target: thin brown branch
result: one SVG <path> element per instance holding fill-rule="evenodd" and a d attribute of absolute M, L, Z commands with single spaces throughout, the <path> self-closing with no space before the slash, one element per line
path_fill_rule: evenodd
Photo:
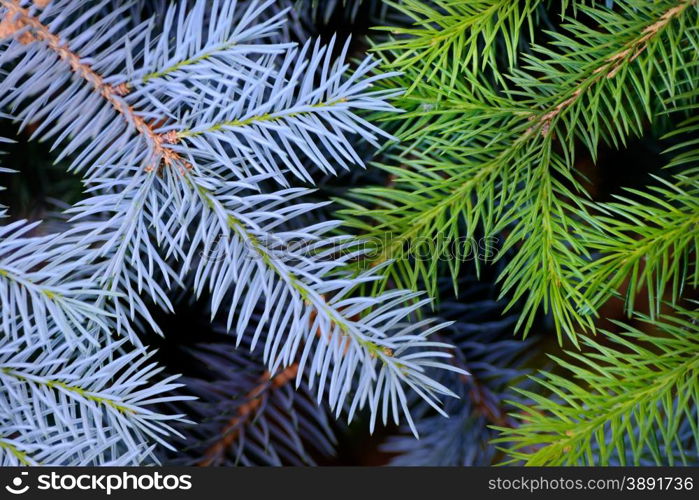
<path fill-rule="evenodd" d="M 229 420 L 221 432 L 222 437 L 208 448 L 204 453 L 204 458 L 197 465 L 203 467 L 212 465 L 222 458 L 228 449 L 232 446 L 239 437 L 241 427 L 250 420 L 252 416 L 262 403 L 262 398 L 268 391 L 282 387 L 297 376 L 299 367 L 298 363 L 294 363 L 274 377 L 267 371 L 260 377 L 259 382 L 245 397 L 246 403 L 239 407 L 236 415 Z M 336 340 L 343 349 L 343 354 L 347 354 L 350 347 L 349 339 L 342 336 Z M 318 327 L 315 335 L 320 339 L 333 340 L 330 332 L 324 332 Z M 309 320 L 310 325 L 313 325 L 318 312 L 314 309 L 311 313 Z M 393 356 L 392 350 L 383 346 L 382 351 L 385 356 Z M 357 320 L 358 315 L 350 319 Z"/>
<path fill-rule="evenodd" d="M 627 43 L 621 50 L 606 58 L 600 66 L 593 70 L 591 75 L 579 83 L 577 87 L 570 96 L 542 115 L 529 117 L 537 124 L 527 129 L 526 136 L 536 130 L 543 135 L 547 135 L 554 120 L 563 112 L 577 101 L 590 87 L 604 78 L 611 79 L 622 69 L 625 63 L 634 61 L 647 48 L 650 41 L 668 26 L 671 21 L 678 17 L 689 7 L 696 4 L 698 0 L 681 0 L 676 6 L 668 10 L 655 22 L 644 29 L 637 38 Z"/>
<path fill-rule="evenodd" d="M 28 10 L 21 7 L 16 0 L 0 0 L 0 4 L 7 9 L 7 13 L 0 23 L 0 36 L 4 37 L 15 36 L 20 43 L 42 42 L 62 60 L 68 64 L 73 72 L 87 82 L 122 116 L 141 134 L 152 147 L 153 156 L 145 170 L 150 171 L 157 167 L 161 160 L 168 166 L 178 165 L 188 169 L 188 163 L 178 154 L 166 146 L 173 138 L 168 134 L 158 134 L 122 97 L 128 93 L 128 88 L 123 84 L 115 86 L 106 83 L 101 75 L 94 71 L 90 65 L 83 62 L 80 56 L 74 51 L 36 17 L 32 16 Z M 44 1 L 41 6 L 45 7 L 50 2 Z"/>
<path fill-rule="evenodd" d="M 268 370 L 260 377 L 259 382 L 245 397 L 245 403 L 238 408 L 236 415 L 229 420 L 221 431 L 221 438 L 204 451 L 204 457 L 197 465 L 202 467 L 211 466 L 220 460 L 237 440 L 241 432 L 241 427 L 251 420 L 262 404 L 264 396 L 270 391 L 283 387 L 297 376 L 298 370 L 298 364 L 294 363 L 273 378 Z"/>

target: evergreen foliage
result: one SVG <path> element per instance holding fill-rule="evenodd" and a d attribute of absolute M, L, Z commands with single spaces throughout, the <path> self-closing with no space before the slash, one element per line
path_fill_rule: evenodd
<path fill-rule="evenodd" d="M 447 0 L 421 17 L 419 28 L 408 29 L 408 38 L 378 46 L 389 67 L 401 70 L 404 76 L 390 80 L 390 85 L 409 89 L 398 105 L 409 112 L 391 119 L 402 142 L 384 167 L 394 178 L 392 186 L 356 190 L 354 197 L 362 207 L 351 204 L 345 212 L 347 221 L 379 243 L 374 261 L 392 260 L 385 275 L 410 288 L 424 287 L 435 296 L 438 276 L 435 267 L 412 261 L 403 248 L 416 242 L 436 240 L 440 249 L 461 238 L 468 240 L 481 231 L 487 235 L 508 231 L 506 247 L 519 250 L 501 276 L 503 296 L 526 298 L 518 326 L 526 334 L 540 308 L 552 314 L 561 342 L 564 334 L 577 343 L 577 330 L 592 330 L 598 289 L 586 285 L 582 271 L 594 250 L 581 237 L 596 209 L 589 206 L 583 179 L 575 170 L 576 159 L 588 154 L 594 159 L 601 144 L 619 148 L 631 137 L 641 135 L 650 121 L 662 129 L 670 113 L 684 114 L 695 98 L 691 92 L 697 76 L 697 6 L 695 2 L 616 2 L 614 10 L 594 3 L 575 2 L 573 10 L 565 3 L 552 7 L 564 21 L 544 42 L 520 40 L 520 26 L 534 21 L 534 5 L 543 8 L 544 2 L 483 2 L 482 6 L 457 7 Z M 504 46 L 499 58 L 482 56 Z M 480 23 L 490 27 L 476 32 L 467 27 Z M 458 262 L 449 266 L 456 282 Z M 419 1 L 406 4 L 421 13 Z M 522 53 L 512 52 L 522 44 L 528 48 Z M 483 39 L 493 41 L 479 52 Z"/>
<path fill-rule="evenodd" d="M 314 465 L 314 456 L 328 457 L 334 453 L 335 437 L 326 408 L 316 404 L 314 393 L 304 381 L 296 388 L 293 383 L 300 367 L 297 362 L 273 375 L 266 370 L 260 349 L 249 351 L 225 342 L 225 328 L 218 327 L 221 342 L 200 343 L 187 351 L 185 360 L 198 368 L 198 376 L 183 377 L 182 381 L 190 392 L 197 395 L 197 399 L 182 408 L 196 422 L 182 427 L 182 433 L 186 436 L 169 459 L 171 463 L 206 466 L 237 465 Z"/>
<path fill-rule="evenodd" d="M 536 403 L 533 407 L 518 405 L 523 411 L 519 417 L 523 422 L 522 427 L 503 429 L 501 440 L 510 442 L 512 457 L 532 465 L 552 464 L 571 465 L 648 464 L 679 464 L 696 463 L 699 432 L 696 409 L 699 392 L 697 329 L 699 313 L 695 310 L 655 320 L 644 319 L 662 332 L 663 336 L 648 334 L 640 329 L 627 327 L 621 335 L 604 332 L 610 346 L 588 338 L 583 342 L 592 350 L 585 354 L 569 352 L 570 361 L 555 357 L 555 361 L 573 375 L 574 381 L 564 375 L 545 373 L 539 382 L 553 393 L 554 397 L 546 397 L 527 391 L 521 392 Z"/>
<path fill-rule="evenodd" d="M 147 301 L 172 311 L 171 290 L 183 286 L 210 297 L 212 317 L 225 307 L 226 328 L 235 330 L 238 344 L 249 330 L 253 308 L 262 308 L 248 342 L 254 350 L 265 330 L 262 357 L 271 375 L 296 363 L 319 398 L 325 398 L 336 417 L 345 409 L 348 419 L 366 406 L 372 421 L 404 418 L 411 424 L 405 393 L 413 390 L 437 409 L 439 397 L 453 393 L 423 373 L 427 367 L 454 370 L 440 344 L 427 338 L 444 325 L 430 320 L 408 321 L 425 302 L 412 292 L 396 290 L 368 298 L 352 292 L 361 284 L 378 278 L 379 268 L 354 276 L 343 268 L 364 249 L 347 236 L 329 234 L 339 223 L 327 220 L 306 226 L 294 224 L 294 218 L 319 207 L 299 200 L 309 189 L 287 187 L 290 176 L 312 181 L 309 166 L 331 171 L 326 156 L 335 155 L 341 168 L 362 164 L 347 139 L 353 135 L 372 142 L 383 133 L 354 112 L 392 110 L 387 100 L 396 93 L 371 89 L 375 64 L 367 59 L 351 73 L 343 55 L 331 60 L 332 47 L 309 41 L 301 47 L 269 40 L 284 22 L 284 11 L 260 17 L 273 2 L 184 2 L 167 7 L 161 21 L 130 19 L 125 15 L 139 5 L 126 3 L 57 1 L 43 2 L 3 0 L 0 103 L 22 129 L 36 122 L 32 136 L 61 149 L 57 159 L 70 156 L 70 170 L 82 176 L 87 197 L 67 211 L 71 219 L 63 233 L 34 240 L 25 235 L 34 225 L 19 221 L 4 227 L 0 269 L 4 335 L 25 343 L 64 344 L 78 355 L 99 360 L 100 385 L 139 385 L 144 374 L 130 370 L 121 376 L 117 358 L 111 355 L 120 335 L 140 350 L 139 328 L 159 330 Z M 131 437 L 84 462 L 140 461 L 139 451 L 161 433 L 152 430 Z M 47 401 L 48 408 L 34 418 L 66 411 L 68 428 L 87 417 L 87 409 L 77 403 Z M 154 397 L 171 388 L 167 380 L 150 389 L 148 403 L 171 396 Z M 91 383 L 74 387 L 78 394 L 99 394 Z M 102 424 L 112 433 L 118 433 L 122 424 L 110 419 Z M 30 432 L 24 441 L 11 446 L 37 449 Z M 0 431 L 5 440 L 16 439 L 13 426 Z M 88 433 L 69 435 L 79 449 Z M 128 411 L 128 418 L 139 420 L 140 412 Z M 60 393 L 63 386 L 50 382 L 49 387 Z M 69 363 L 65 377 L 76 378 Z M 118 400 L 131 403 L 125 393 Z"/>
<path fill-rule="evenodd" d="M 505 462 L 543 465 L 694 462 L 697 456 L 696 385 L 696 303 L 686 301 L 695 295 L 699 276 L 697 245 L 699 238 L 697 156 L 697 107 L 699 7 L 694 0 L 588 2 L 407 0 L 393 5 L 413 20 L 407 28 L 386 27 L 387 39 L 376 47 L 387 69 L 402 73 L 382 83 L 386 89 L 408 89 L 396 102 L 403 115 L 382 117 L 385 125 L 400 139 L 376 165 L 391 177 L 388 185 L 357 188 L 342 203 L 345 222 L 375 244 L 371 259 L 360 262 L 360 267 L 386 263 L 385 281 L 374 283 L 374 293 L 391 283 L 439 296 L 442 271 L 449 273 L 458 291 L 461 262 L 418 259 L 404 249 L 428 246 L 435 255 L 476 238 L 504 237 L 503 252 L 496 252 L 492 260 L 501 261 L 500 297 L 510 301 L 508 310 L 517 315 L 516 330 L 525 336 L 535 329 L 542 314 L 552 322 L 559 343 L 571 342 L 574 351 L 553 357 L 574 379 L 554 371 L 535 378 L 539 387 L 522 391 L 513 416 L 519 423 L 513 428 L 495 425 L 503 434 L 497 441 L 510 456 Z M 665 167 L 643 181 L 646 185 L 615 192 L 612 200 L 596 198 L 593 169 L 621 167 L 599 164 L 605 151 L 623 149 L 639 137 L 653 137 L 661 149 Z M 617 324 L 622 333 L 611 333 L 597 326 L 615 299 L 622 299 L 628 322 L 645 311 L 646 328 Z M 668 309 L 690 309 L 673 315 Z"/>
<path fill-rule="evenodd" d="M 6 465 L 125 465 L 166 463 L 190 465 L 299 465 L 335 463 L 366 443 L 392 465 L 536 465 L 695 464 L 699 461 L 697 295 L 699 280 L 699 3 L 695 0 L 391 0 L 156 0 L 0 0 L 0 118 L 3 124 L 0 150 L 13 151 L 13 141 L 30 141 L 84 188 L 80 200 L 30 221 L 13 209 L 19 194 L 0 189 L 0 364 L 0 462 Z M 0 179 L 23 179 L 23 165 L 4 155 Z M 654 153 L 648 168 L 623 157 L 641 144 Z M 368 40 L 345 35 L 367 23 L 380 24 Z"/>
<path fill-rule="evenodd" d="M 511 427 L 518 423 L 508 414 L 515 409 L 510 400 L 524 401 L 512 389 L 521 384 L 526 372 L 521 365 L 538 350 L 533 343 L 512 338 L 516 315 L 503 315 L 506 303 L 495 299 L 497 292 L 484 278 L 480 283 L 474 276 L 461 276 L 458 286 L 464 291 L 458 298 L 449 293 L 450 284 L 446 278 L 440 285 L 441 295 L 444 299 L 439 306 L 439 315 L 454 322 L 441 335 L 455 345 L 454 363 L 472 375 L 445 373 L 440 377 L 460 398 L 448 400 L 445 407 L 450 419 L 446 420 L 421 401 L 415 401 L 416 424 L 421 438 L 416 441 L 409 433 L 409 429 L 403 428 L 399 435 L 391 436 L 383 447 L 384 451 L 396 454 L 390 465 L 429 466 L 453 466 L 488 465 L 497 460 L 497 448 L 489 442 L 497 436 L 492 426 Z"/>

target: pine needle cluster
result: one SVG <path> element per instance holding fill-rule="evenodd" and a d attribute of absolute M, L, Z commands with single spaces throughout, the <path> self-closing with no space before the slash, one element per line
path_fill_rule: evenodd
<path fill-rule="evenodd" d="M 524 336 L 541 327 L 539 317 L 551 322 L 559 343 L 572 347 L 570 354 L 553 356 L 559 368 L 538 378 L 540 388 L 523 392 L 530 403 L 517 403 L 516 427 L 498 426 L 503 435 L 497 440 L 515 463 L 541 464 L 675 463 L 695 460 L 698 451 L 696 303 L 690 301 L 699 283 L 699 183 L 698 156 L 699 6 L 694 0 L 641 1 L 501 1 L 408 0 L 389 3 L 412 21 L 405 27 L 383 27 L 384 40 L 375 47 L 386 68 L 402 74 L 383 82 L 386 89 L 406 89 L 396 104 L 406 112 L 381 118 L 386 128 L 400 139 L 376 165 L 389 176 L 387 184 L 356 189 L 342 201 L 344 221 L 375 244 L 370 258 L 358 266 L 385 265 L 384 281 L 373 284 L 375 293 L 391 285 L 424 290 L 439 299 L 441 275 L 447 273 L 458 291 L 463 259 L 438 259 L 445 251 L 478 240 L 501 242 L 488 259 L 502 264 L 500 296 L 518 318 L 514 330 Z M 641 138 L 652 138 L 661 152 L 663 167 L 644 178 L 632 166 L 609 200 L 595 194 L 595 181 L 601 169 L 623 169 L 603 162 L 606 152 L 630 148 Z M 627 319 L 610 333 L 599 327 L 614 301 L 622 301 Z M 433 259 L 416 258 L 415 248 L 427 248 Z M 641 178 L 642 186 L 624 185 L 623 181 Z"/>

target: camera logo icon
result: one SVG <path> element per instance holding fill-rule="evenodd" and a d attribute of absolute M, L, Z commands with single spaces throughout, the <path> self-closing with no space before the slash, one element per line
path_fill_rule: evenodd
<path fill-rule="evenodd" d="M 12 485 L 6 485 L 5 487 L 7 491 L 13 494 L 18 495 L 25 493 L 29 488 L 28 484 L 23 486 L 23 476 L 27 476 L 29 472 L 21 472 L 20 475 L 12 479 Z"/>

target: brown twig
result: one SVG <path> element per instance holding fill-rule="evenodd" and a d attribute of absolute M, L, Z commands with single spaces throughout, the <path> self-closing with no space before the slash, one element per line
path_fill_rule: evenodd
<path fill-rule="evenodd" d="M 591 76 L 579 83 L 578 88 L 567 98 L 558 104 L 554 108 L 540 116 L 532 115 L 529 120 L 537 123 L 526 130 L 527 136 L 536 130 L 545 136 L 549 133 L 552 123 L 562 112 L 573 104 L 594 84 L 605 77 L 609 79 L 614 78 L 621 69 L 626 61 L 630 62 L 635 60 L 647 47 L 650 40 L 668 25 L 674 19 L 680 15 L 690 6 L 696 4 L 698 0 L 681 0 L 677 5 L 667 11 L 654 23 L 646 27 L 639 37 L 626 44 L 623 49 L 605 59 L 604 63 L 595 69 Z"/>
<path fill-rule="evenodd" d="M 197 465 L 202 467 L 211 466 L 221 459 L 238 438 L 241 431 L 241 426 L 250 421 L 263 402 L 263 398 L 269 391 L 283 387 L 298 375 L 298 364 L 294 363 L 273 378 L 268 370 L 260 377 L 259 382 L 245 397 L 245 402 L 238 409 L 235 416 L 228 421 L 221 431 L 221 437 L 204 452 L 204 457 Z"/>

